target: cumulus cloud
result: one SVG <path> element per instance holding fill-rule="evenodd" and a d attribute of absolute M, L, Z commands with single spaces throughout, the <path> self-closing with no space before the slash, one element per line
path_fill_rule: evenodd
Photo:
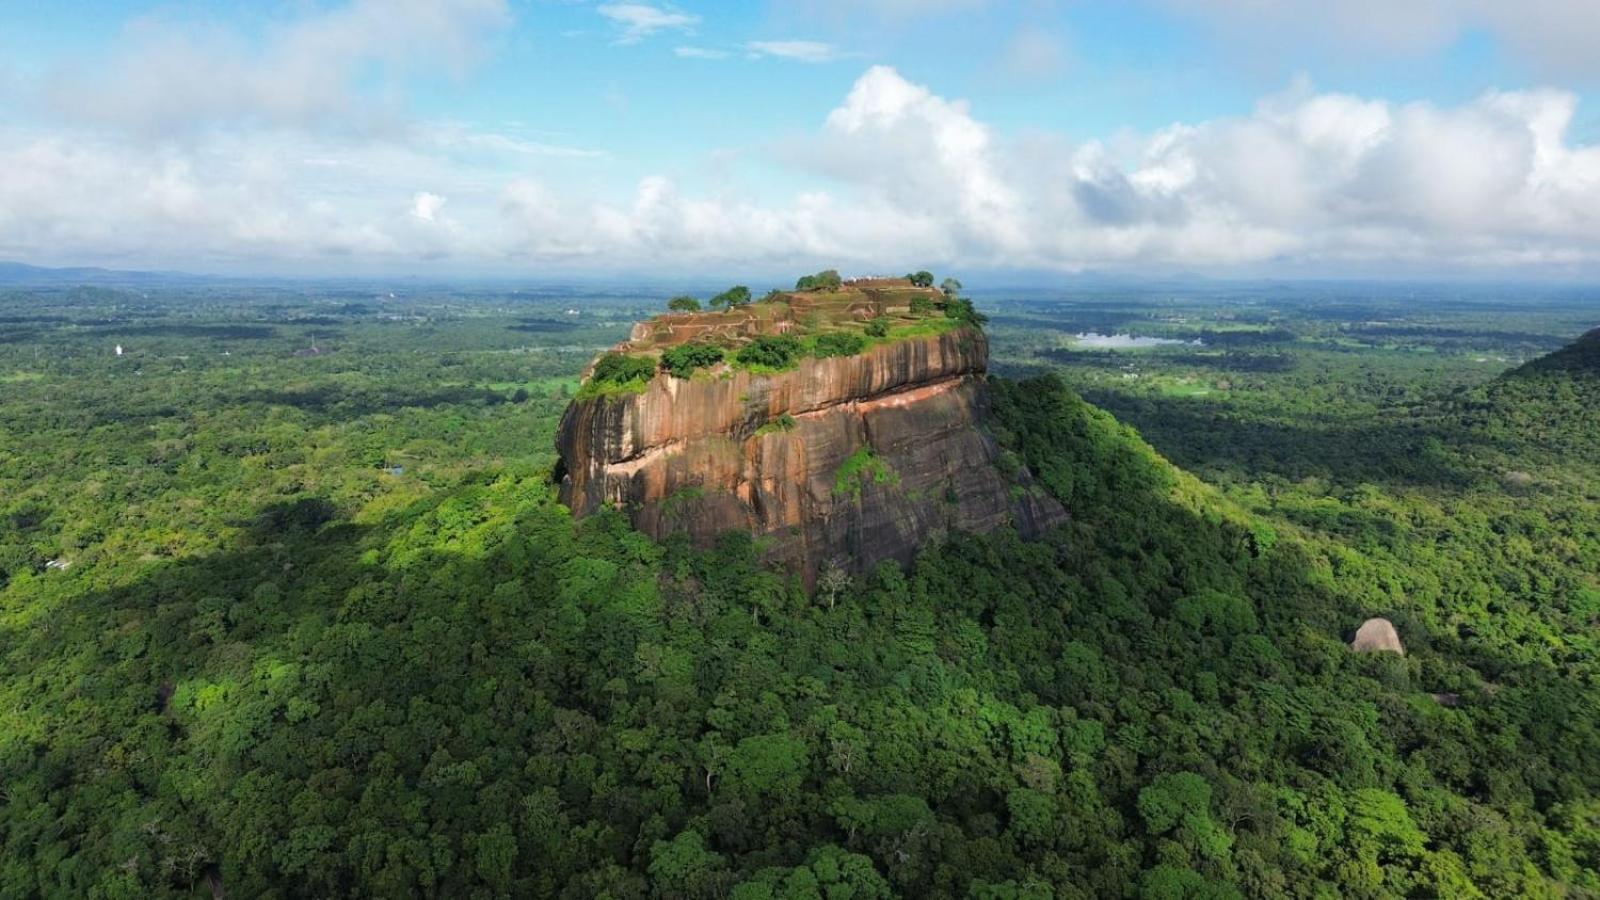
<path fill-rule="evenodd" d="M 962 103 L 943 98 L 883 66 L 865 73 L 811 141 L 786 142 L 782 161 L 827 179 L 828 189 L 807 194 L 784 207 L 760 207 L 720 198 L 687 198 L 665 179 L 646 179 L 633 204 L 568 210 L 556 219 L 568 233 L 567 246 L 610 246 L 645 260 L 741 261 L 804 257 L 872 263 L 886 259 L 936 258 L 959 264 L 1067 269 L 1111 265 L 1240 265 L 1267 261 L 1412 262 L 1439 267 L 1538 264 L 1594 264 L 1600 260 L 1600 148 L 1574 145 L 1567 139 L 1578 101 L 1570 93 L 1549 90 L 1490 94 L 1458 107 L 1391 103 L 1299 87 L 1264 101 L 1248 116 L 1172 125 L 1147 135 L 1072 145 L 1061 139 L 1004 142 Z"/>
<path fill-rule="evenodd" d="M 642 3 L 608 3 L 597 6 L 597 12 L 610 21 L 619 29 L 617 44 L 636 44 L 657 32 L 665 30 L 689 31 L 701 20 L 699 16 L 667 8 L 658 7 Z"/>
<path fill-rule="evenodd" d="M 39 106 L 55 116 L 164 136 L 216 125 L 320 126 L 357 124 L 377 107 L 370 97 L 358 97 L 357 82 L 376 71 L 396 78 L 422 67 L 440 67 L 459 72 L 479 57 L 489 36 L 510 23 L 506 0 L 355 0 L 347 5 L 309 14 L 271 32 L 264 41 L 250 41 L 235 32 L 155 19 L 136 20 L 107 61 L 49 72 L 40 86 Z"/>
<path fill-rule="evenodd" d="M 1008 138 L 966 105 L 881 66 L 868 69 L 814 129 L 747 153 L 799 175 L 807 186 L 775 200 L 772 184 L 742 191 L 737 177 L 702 191 L 646 169 L 623 196 L 607 196 L 587 178 L 571 178 L 592 156 L 548 154 L 538 142 L 443 125 L 409 129 L 397 140 L 363 140 L 317 133 L 219 131 L 156 147 L 107 133 L 91 139 L 0 127 L 0 257 L 43 259 L 76 248 L 80 260 L 305 267 L 307 261 L 346 259 L 378 267 L 441 258 L 464 268 L 523 267 L 593 269 L 625 263 L 643 269 L 804 268 L 815 263 L 876 270 L 914 261 L 965 267 L 1045 268 L 1315 264 L 1323 270 L 1409 262 L 1436 270 L 1533 265 L 1600 271 L 1600 147 L 1573 140 L 1578 97 L 1560 90 L 1495 92 L 1456 106 L 1393 102 L 1294 86 L 1241 115 L 1076 143 L 1048 133 Z"/>
<path fill-rule="evenodd" d="M 1021 247 L 1023 210 L 1017 187 L 1004 176 L 990 129 L 970 115 L 964 103 L 947 100 L 904 78 L 891 67 L 877 66 L 868 70 L 856 83 L 842 105 L 829 113 L 821 137 L 808 151 L 819 169 L 902 209 L 945 218 L 970 243 L 1003 254 Z"/>

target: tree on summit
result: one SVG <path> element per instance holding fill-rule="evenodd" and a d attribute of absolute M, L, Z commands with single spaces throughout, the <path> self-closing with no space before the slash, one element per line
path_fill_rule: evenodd
<path fill-rule="evenodd" d="M 796 283 L 796 291 L 837 291 L 842 285 L 842 280 L 837 270 L 829 269 L 810 275 L 806 275 L 799 278 Z"/>
<path fill-rule="evenodd" d="M 668 305 L 668 309 L 672 311 L 683 312 L 697 312 L 701 310 L 701 304 L 696 298 L 686 295 L 680 295 L 669 300 Z"/>
<path fill-rule="evenodd" d="M 921 270 L 917 272 L 908 274 L 906 277 L 914 286 L 925 288 L 933 286 L 934 277 L 932 273 L 926 270 Z"/>
<path fill-rule="evenodd" d="M 729 310 L 749 304 L 752 299 L 749 287 L 742 285 L 737 285 L 711 298 L 709 305 L 714 309 L 724 309 Z"/>
<path fill-rule="evenodd" d="M 945 303 L 945 308 L 947 317 L 968 325 L 981 326 L 988 322 L 988 317 L 976 310 L 971 300 L 963 297 L 954 297 Z"/>

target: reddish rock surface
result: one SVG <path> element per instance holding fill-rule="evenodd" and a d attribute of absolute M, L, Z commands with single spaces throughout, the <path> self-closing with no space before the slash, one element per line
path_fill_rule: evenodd
<path fill-rule="evenodd" d="M 683 530 L 701 544 L 732 528 L 767 537 L 769 558 L 788 564 L 810 580 L 832 560 L 858 573 L 888 559 L 907 562 L 924 543 L 949 530 L 986 531 L 1013 524 L 1029 536 L 1066 517 L 1058 503 L 1033 485 L 1025 468 L 1007 478 L 996 467 L 998 448 L 983 426 L 989 409 L 985 382 L 988 343 L 980 330 L 961 329 L 877 345 L 856 356 L 803 360 L 796 370 L 766 376 L 722 367 L 686 380 L 659 373 L 642 393 L 576 400 L 565 414 L 557 439 L 562 465 L 561 499 L 580 518 L 609 503 L 627 512 L 636 528 L 658 538 Z M 625 349 L 634 349 L 658 322 L 641 325 Z"/>

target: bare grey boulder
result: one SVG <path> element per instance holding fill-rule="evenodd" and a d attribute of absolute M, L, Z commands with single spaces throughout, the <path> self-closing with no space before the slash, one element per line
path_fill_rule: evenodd
<path fill-rule="evenodd" d="M 1397 631 L 1392 623 L 1384 618 L 1371 618 L 1362 623 L 1350 645 L 1352 650 L 1359 652 L 1393 652 L 1403 656 L 1405 651 Z"/>

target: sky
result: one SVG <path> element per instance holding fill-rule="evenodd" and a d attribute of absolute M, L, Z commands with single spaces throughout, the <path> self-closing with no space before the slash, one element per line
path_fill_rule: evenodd
<path fill-rule="evenodd" d="M 125 0 L 0 1 L 0 260 L 270 275 L 503 275 L 519 277 L 789 273 L 831 266 L 849 274 L 914 270 L 1061 275 L 1076 273 L 1595 279 L 1600 268 L 1600 1 L 1586 0 L 802 0 L 730 3 L 544 0 L 225 0 L 148 3 Z"/>

